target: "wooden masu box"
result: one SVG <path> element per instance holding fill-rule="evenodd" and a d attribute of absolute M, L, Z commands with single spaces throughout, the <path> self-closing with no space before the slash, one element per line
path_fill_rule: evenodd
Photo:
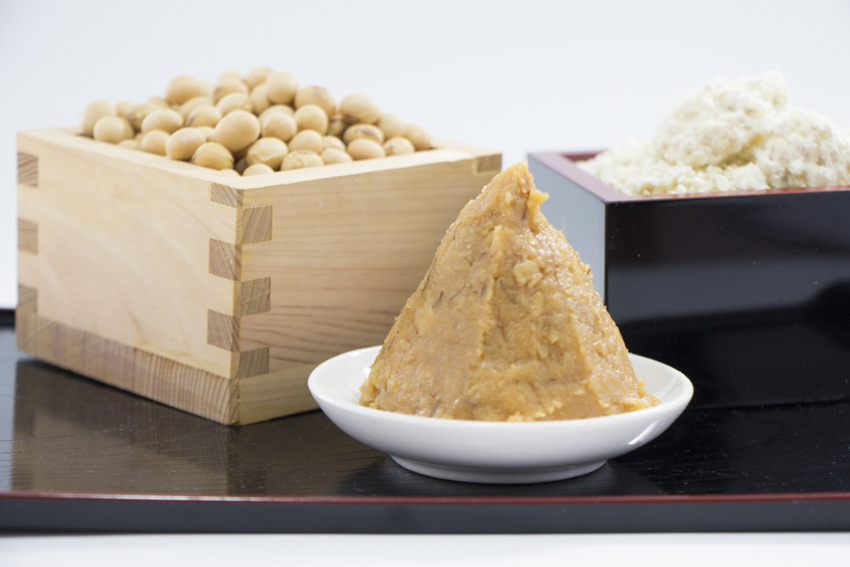
<path fill-rule="evenodd" d="M 399 311 L 424 274 L 443 235 L 462 207 L 502 168 L 499 152 L 437 140 L 434 149 L 409 155 L 244 178 L 84 138 L 67 129 L 25 132 L 18 135 L 18 262 L 19 302 L 16 313 L 17 348 L 55 365 L 224 424 L 247 424 L 316 408 L 305 384 L 309 373 L 321 361 L 348 350 L 381 343 Z"/>

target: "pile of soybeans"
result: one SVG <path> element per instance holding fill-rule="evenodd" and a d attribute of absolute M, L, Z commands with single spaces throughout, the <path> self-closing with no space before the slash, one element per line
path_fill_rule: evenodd
<path fill-rule="evenodd" d="M 382 112 L 372 96 L 360 93 L 349 94 L 337 102 L 325 87 L 301 85 L 292 73 L 256 67 L 243 76 L 236 72 L 223 73 L 214 84 L 189 75 L 180 75 L 168 82 L 163 97 L 155 96 L 144 102 L 93 100 L 84 110 L 80 132 L 97 140 L 168 157 L 219 170 L 228 170 L 246 176 L 411 153 L 431 148 L 430 134 L 421 126 L 405 123 L 398 115 Z"/>

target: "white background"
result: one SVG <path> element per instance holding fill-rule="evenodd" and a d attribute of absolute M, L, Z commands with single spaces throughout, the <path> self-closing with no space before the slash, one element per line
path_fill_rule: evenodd
<path fill-rule="evenodd" d="M 143 100 L 162 93 L 169 78 L 187 72 L 212 81 L 224 70 L 246 71 L 257 65 L 290 70 L 305 84 L 326 85 L 338 99 L 355 90 L 372 94 L 385 109 L 428 127 L 434 135 L 503 150 L 505 165 L 522 159 L 531 151 L 603 148 L 630 139 L 646 139 L 679 93 L 719 76 L 754 75 L 770 69 L 782 72 L 791 86 L 792 103 L 827 116 L 845 128 L 850 126 L 850 2 L 843 0 L 716 0 L 705 2 L 654 0 L 539 1 L 535 0 L 324 1 L 252 1 L 0 0 L 0 307 L 12 307 L 16 301 L 15 245 L 16 131 L 76 125 L 84 106 L 93 98 Z"/>
<path fill-rule="evenodd" d="M 211 81 L 230 68 L 244 72 L 257 65 L 293 71 L 304 84 L 326 85 L 337 98 L 354 91 L 370 92 L 385 109 L 428 127 L 435 136 L 501 149 L 507 165 L 534 151 L 595 149 L 650 136 L 665 110 L 683 90 L 696 87 L 717 76 L 754 75 L 770 69 L 782 72 L 790 85 L 792 104 L 823 114 L 844 127 L 850 127 L 850 2 L 842 0 L 715 0 L 708 2 L 658 0 L 534 1 L 297 1 L 116 1 L 0 0 L 0 308 L 16 304 L 15 132 L 23 130 L 76 125 L 85 104 L 94 98 L 142 100 L 161 93 L 170 77 L 187 72 Z M 838 545 L 846 555 L 848 539 L 843 536 L 824 537 L 649 538 L 640 553 L 663 550 L 658 557 L 672 565 L 685 542 L 700 549 L 780 559 L 793 556 L 788 547 L 827 558 Z M 109 549 L 109 540 L 0 540 L 0 558 L 5 548 L 18 566 L 50 558 L 51 549 L 72 559 L 79 547 Z M 534 559 L 564 557 L 565 545 L 584 553 L 606 540 L 615 554 L 628 548 L 637 540 L 610 535 L 608 540 L 582 538 L 514 539 L 527 550 L 544 541 L 546 547 Z M 468 542 L 498 565 L 506 556 L 491 540 L 446 538 L 440 543 L 392 539 L 394 549 L 419 547 L 423 563 L 440 558 L 433 549 Z M 309 554 L 317 539 L 264 540 L 258 549 L 275 549 L 278 544 Z M 194 552 L 213 549 L 195 539 L 179 538 L 168 543 Z M 216 547 L 245 544 L 241 539 L 219 539 Z M 15 550 L 41 552 L 24 562 Z M 146 542 L 121 548 L 144 552 Z M 321 545 L 323 555 L 332 554 L 335 546 Z M 342 543 L 341 558 L 351 540 L 329 540 Z"/>
<path fill-rule="evenodd" d="M 186 566 L 221 567 L 313 566 L 356 567 L 436 566 L 443 567 L 602 567 L 613 566 L 644 567 L 846 567 L 850 534 L 829 533 L 825 534 L 667 534 L 484 536 L 419 536 L 299 535 L 95 536 L 65 536 L 0 539 L 0 564 L 11 567 L 91 567 L 95 566 L 126 567 Z"/>

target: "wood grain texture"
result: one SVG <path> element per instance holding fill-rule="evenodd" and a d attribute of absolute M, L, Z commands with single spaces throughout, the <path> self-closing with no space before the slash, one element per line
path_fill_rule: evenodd
<path fill-rule="evenodd" d="M 237 219 L 236 240 L 237 244 L 246 244 L 269 241 L 272 237 L 272 206 L 244 209 L 239 209 Z"/>
<path fill-rule="evenodd" d="M 241 348 L 240 333 L 243 317 L 259 315 L 270 311 L 271 277 L 263 277 L 242 282 L 243 248 L 248 245 L 269 240 L 272 236 L 272 208 L 267 206 L 242 209 L 242 192 L 220 184 L 210 184 L 210 201 L 235 208 L 235 225 L 234 244 L 213 239 L 209 243 L 209 268 L 210 274 L 234 281 L 233 296 L 233 306 L 230 314 L 220 313 L 213 310 L 208 310 L 207 335 L 209 344 L 232 352 L 230 376 L 239 379 L 269 374 L 269 347 L 265 346 L 248 350 Z"/>
<path fill-rule="evenodd" d="M 263 347 L 249 349 L 243 348 L 240 336 L 243 318 L 220 313 L 210 310 L 208 314 L 208 326 L 207 330 L 208 344 L 234 353 L 231 369 L 229 375 L 234 378 L 250 377 L 269 373 L 269 347 Z"/>
<path fill-rule="evenodd" d="M 217 183 L 213 183 L 209 185 L 210 200 L 214 202 L 236 208 L 242 208 L 242 192 L 229 186 Z"/>
<path fill-rule="evenodd" d="M 476 173 L 485 174 L 492 176 L 494 176 L 501 171 L 502 162 L 501 155 L 485 155 L 475 158 L 474 164 L 475 163 L 473 171 Z"/>
<path fill-rule="evenodd" d="M 18 216 L 38 224 L 38 256 L 30 261 L 19 261 L 19 283 L 39 290 L 39 313 L 47 319 L 221 376 L 228 376 L 233 365 L 232 355 L 207 343 L 207 309 L 230 313 L 234 311 L 234 285 L 210 274 L 209 239 L 234 244 L 236 210 L 209 202 L 209 180 L 181 172 L 180 164 L 170 164 L 163 168 L 152 165 L 171 160 L 150 160 L 150 156 L 60 132 L 21 133 L 18 138 L 19 151 L 39 157 L 39 191 L 21 190 L 18 195 Z"/>
<path fill-rule="evenodd" d="M 287 372 L 268 373 L 268 348 L 240 353 L 236 360 L 236 374 L 242 379 L 236 380 L 212 374 L 163 357 L 45 319 L 34 312 L 35 290 L 24 288 L 23 301 L 16 312 L 16 336 L 17 348 L 58 366 L 165 404 L 217 422 L 232 425 L 243 425 L 316 408 L 303 377 L 311 369 L 305 368 L 291 369 Z"/>
<path fill-rule="evenodd" d="M 241 246 L 214 239 L 209 239 L 209 273 L 221 277 L 231 280 L 239 280 L 241 277 Z"/>
<path fill-rule="evenodd" d="M 249 423 L 315 407 L 306 387 L 306 379 L 316 364 L 341 352 L 381 342 L 399 309 L 421 279 L 444 232 L 465 202 L 474 197 L 501 166 L 498 152 L 438 141 L 436 149 L 403 156 L 238 179 L 219 172 L 83 138 L 61 130 L 21 133 L 18 137 L 18 151 L 38 160 L 38 192 L 19 185 L 18 217 L 37 225 L 37 254 L 19 253 L 19 284 L 37 291 L 38 313 L 24 342 L 29 352 L 85 374 L 224 423 Z"/>
<path fill-rule="evenodd" d="M 305 365 L 291 366 L 284 370 L 246 377 L 239 380 L 239 408 L 241 423 L 254 423 L 292 414 L 316 409 L 317 405 L 307 387 L 307 378 L 316 365 Z"/>
<path fill-rule="evenodd" d="M 17 170 L 18 184 L 34 188 L 38 188 L 38 158 L 34 155 L 22 152 L 17 152 Z"/>
<path fill-rule="evenodd" d="M 238 378 L 247 378 L 257 376 L 265 375 L 269 373 L 269 347 L 245 351 L 240 351 L 234 359 L 234 369 L 231 374 Z"/>
<path fill-rule="evenodd" d="M 236 288 L 238 296 L 236 297 L 237 311 L 239 315 L 244 316 L 264 313 L 270 311 L 271 291 L 271 278 L 259 278 L 257 279 L 241 282 L 237 282 Z"/>
<path fill-rule="evenodd" d="M 18 285 L 18 303 L 16 311 L 18 312 L 32 314 L 37 314 L 38 310 L 37 306 L 38 302 L 38 293 L 36 289 L 22 285 Z"/>
<path fill-rule="evenodd" d="M 37 223 L 24 219 L 18 218 L 17 222 L 18 226 L 18 249 L 20 252 L 24 252 L 32 254 L 38 254 L 38 227 Z"/>
<path fill-rule="evenodd" d="M 18 348 L 56 365 L 138 394 L 222 423 L 236 423 L 239 417 L 237 403 L 238 389 L 232 381 L 171 360 L 28 313 L 19 311 L 16 315 L 16 331 Z"/>
<path fill-rule="evenodd" d="M 219 348 L 234 352 L 240 350 L 240 318 L 210 310 L 208 311 L 207 336 L 207 343 Z"/>

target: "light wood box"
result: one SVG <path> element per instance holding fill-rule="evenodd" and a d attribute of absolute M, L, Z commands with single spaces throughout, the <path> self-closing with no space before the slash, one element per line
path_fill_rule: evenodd
<path fill-rule="evenodd" d="M 435 149 L 409 155 L 244 178 L 92 140 L 65 130 L 45 130 L 18 134 L 18 247 L 19 303 L 16 314 L 18 348 L 53 364 L 223 424 L 247 424 L 315 408 L 305 382 L 311 370 L 325 359 L 348 350 L 381 343 L 395 317 L 426 271 L 443 234 L 463 206 L 502 168 L 499 152 L 447 142 L 435 142 Z"/>

